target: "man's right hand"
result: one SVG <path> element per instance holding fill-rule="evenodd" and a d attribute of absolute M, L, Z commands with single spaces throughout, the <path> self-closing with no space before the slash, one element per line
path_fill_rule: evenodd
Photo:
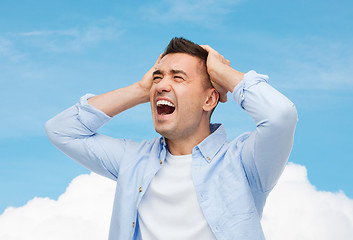
<path fill-rule="evenodd" d="M 126 110 L 139 104 L 144 103 L 149 101 L 149 93 L 153 82 L 153 78 L 152 74 L 156 69 L 161 59 L 161 55 L 160 55 L 153 67 L 147 72 L 141 80 L 131 85 L 124 88 L 117 89 L 103 94 L 92 97 L 87 100 L 89 104 L 107 114 L 107 115 L 112 117 Z"/>
<path fill-rule="evenodd" d="M 149 100 L 149 93 L 152 86 L 153 80 L 153 72 L 156 70 L 159 63 L 162 57 L 162 54 L 160 54 L 157 60 L 151 69 L 148 70 L 148 71 L 138 83 L 139 87 L 141 87 L 143 93 L 145 93 L 144 95 L 145 102 L 148 102 Z"/>

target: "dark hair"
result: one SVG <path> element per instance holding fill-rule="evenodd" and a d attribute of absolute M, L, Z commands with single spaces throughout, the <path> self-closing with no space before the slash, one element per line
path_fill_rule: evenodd
<path fill-rule="evenodd" d="M 181 37 L 174 37 L 169 43 L 164 52 L 162 55 L 162 58 L 168 54 L 175 53 L 184 53 L 197 57 L 202 60 L 204 64 L 205 74 L 206 78 L 204 82 L 206 87 L 212 86 L 212 84 L 209 75 L 207 71 L 207 67 L 206 62 L 207 62 L 208 52 L 200 46 L 191 41 Z M 214 107 L 211 112 L 211 116 L 212 114 L 216 107 Z M 219 98 L 217 103 L 218 105 L 219 100 Z"/>
<path fill-rule="evenodd" d="M 189 40 L 182 38 L 174 37 L 170 42 L 166 48 L 165 51 L 162 55 L 162 57 L 163 57 L 168 54 L 173 53 L 185 53 L 199 58 L 204 61 L 206 67 L 207 55 L 208 57 L 208 52 L 197 44 Z"/>
<path fill-rule="evenodd" d="M 208 54 L 208 52 L 200 46 L 191 41 L 181 37 L 174 37 L 169 43 L 165 50 L 166 51 L 162 54 L 162 58 L 168 54 L 175 53 L 183 53 L 188 54 L 192 56 L 194 56 L 200 59 L 204 65 L 204 74 L 205 78 L 204 85 L 205 87 L 209 87 L 212 86 L 209 75 L 208 74 L 206 65 Z"/>

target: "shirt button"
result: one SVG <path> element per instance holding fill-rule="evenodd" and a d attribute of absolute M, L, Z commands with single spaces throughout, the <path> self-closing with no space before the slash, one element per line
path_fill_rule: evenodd
<path fill-rule="evenodd" d="M 209 162 L 210 160 L 212 159 L 208 156 L 206 157 Z"/>
<path fill-rule="evenodd" d="M 161 159 L 160 162 L 161 165 L 163 163 Z"/>
<path fill-rule="evenodd" d="M 132 223 L 133 229 L 135 226 L 135 222 Z"/>
<path fill-rule="evenodd" d="M 142 187 L 140 187 L 139 190 L 139 192 L 142 192 Z"/>
<path fill-rule="evenodd" d="M 161 141 L 162 145 L 164 143 L 164 139 L 162 137 Z"/>

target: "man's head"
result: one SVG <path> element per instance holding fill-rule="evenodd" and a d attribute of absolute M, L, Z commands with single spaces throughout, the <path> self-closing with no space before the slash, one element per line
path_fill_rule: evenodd
<path fill-rule="evenodd" d="M 204 80 L 203 84 L 204 82 L 205 87 L 210 87 L 212 86 L 210 80 L 207 70 L 206 64 L 208 55 L 208 52 L 200 46 L 199 45 L 192 42 L 183 38 L 180 38 L 174 37 L 170 42 L 166 48 L 164 53 L 162 54 L 162 58 L 168 54 L 177 53 L 183 53 L 199 58 L 200 62 L 200 73 Z"/>
<path fill-rule="evenodd" d="M 209 122 L 211 114 L 218 101 L 219 96 L 216 90 L 212 86 L 206 69 L 207 51 L 198 45 L 182 38 L 173 38 L 167 47 L 165 52 L 156 70 L 153 74 L 153 84 L 150 93 L 150 98 L 152 114 L 156 131 L 168 139 L 177 139 L 190 137 L 204 134 L 209 134 Z"/>

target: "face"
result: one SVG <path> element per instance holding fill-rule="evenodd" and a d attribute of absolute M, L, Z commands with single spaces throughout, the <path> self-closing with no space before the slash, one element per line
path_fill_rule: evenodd
<path fill-rule="evenodd" d="M 153 75 L 153 84 L 150 91 L 150 97 L 151 109 L 155 128 L 158 133 L 170 140 L 174 140 L 186 138 L 196 133 L 200 130 L 202 124 L 204 124 L 204 115 L 207 114 L 204 110 L 204 104 L 206 100 L 209 89 L 205 87 L 204 66 L 202 62 L 199 58 L 183 53 L 168 54 L 162 59 Z"/>

